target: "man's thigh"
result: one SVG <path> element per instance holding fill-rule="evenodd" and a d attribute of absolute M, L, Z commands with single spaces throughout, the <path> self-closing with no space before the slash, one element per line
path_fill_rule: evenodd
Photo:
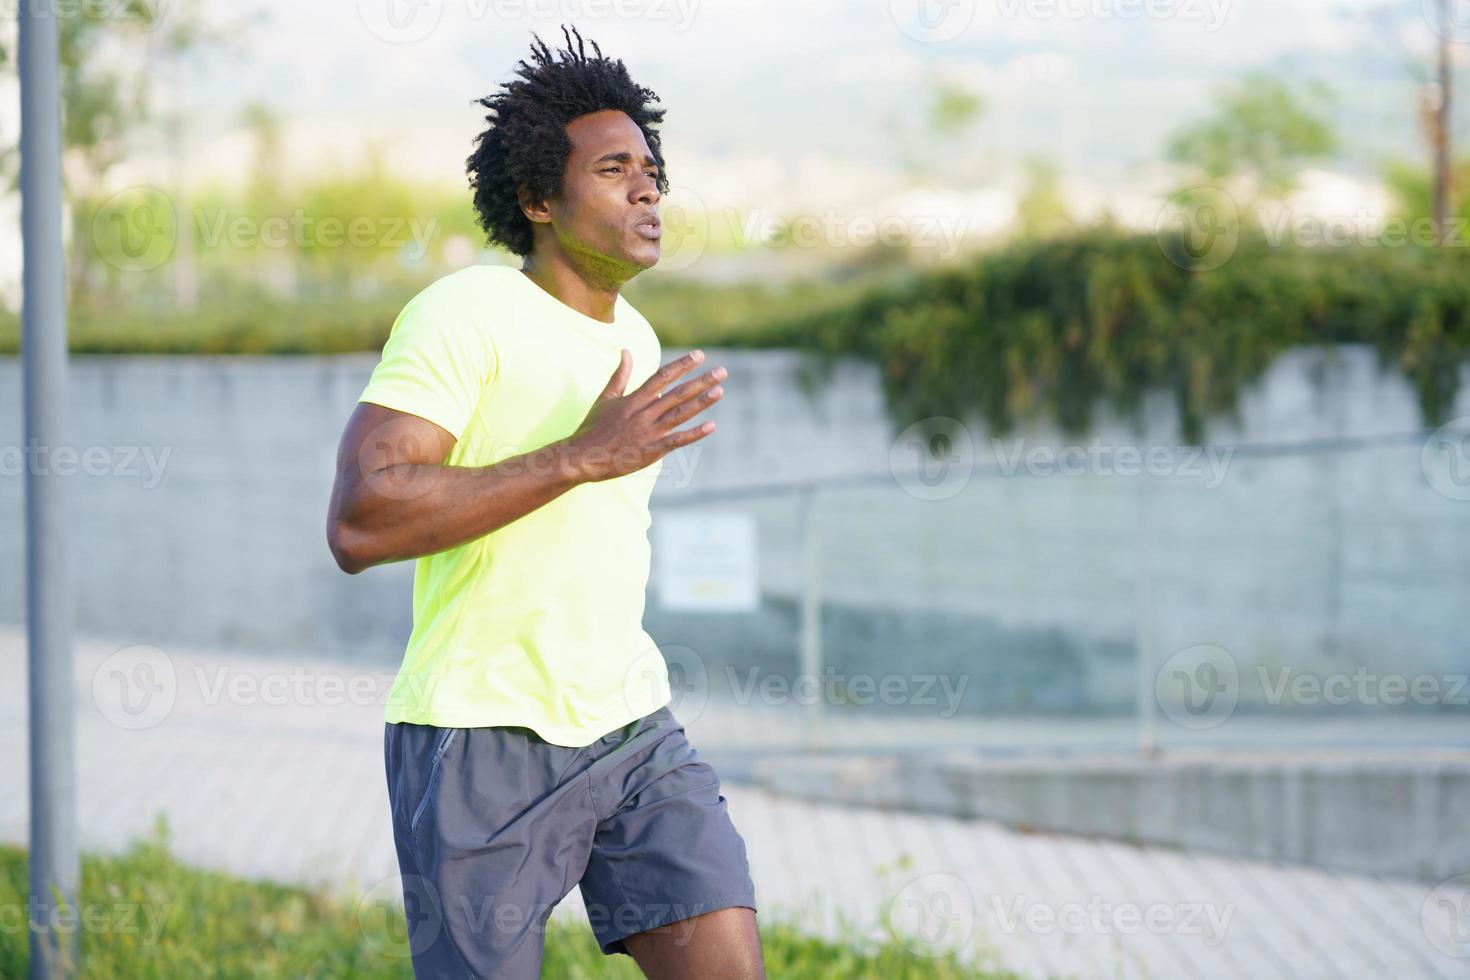
<path fill-rule="evenodd" d="M 398 723 L 385 732 L 385 758 L 415 976 L 539 978 L 547 918 L 583 873 L 597 824 L 584 771 L 585 750 L 546 743 L 527 729 L 506 726 L 453 729 Z"/>
<path fill-rule="evenodd" d="M 683 925 L 663 933 L 686 942 L 696 941 L 702 914 L 735 907 L 757 908 L 745 843 L 731 820 L 717 773 L 687 742 L 683 728 L 667 706 L 641 720 L 630 739 L 591 766 L 591 789 L 598 819 L 587 868 L 580 885 L 590 922 L 603 953 L 629 953 L 626 937 L 676 923 Z"/>
<path fill-rule="evenodd" d="M 764 980 L 765 974 L 755 909 L 743 906 L 731 906 L 627 936 L 623 943 L 648 980 L 679 980 L 716 976 L 730 980 Z"/>

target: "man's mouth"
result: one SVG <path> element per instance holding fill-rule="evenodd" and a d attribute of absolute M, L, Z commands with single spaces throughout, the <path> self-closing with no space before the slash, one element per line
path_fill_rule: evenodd
<path fill-rule="evenodd" d="M 651 240 L 657 240 L 661 238 L 661 222 L 655 217 L 650 217 L 642 220 L 635 225 L 635 230 L 642 236 Z"/>

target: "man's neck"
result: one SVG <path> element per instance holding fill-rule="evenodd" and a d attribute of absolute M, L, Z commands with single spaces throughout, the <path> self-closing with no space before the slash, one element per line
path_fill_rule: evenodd
<path fill-rule="evenodd" d="M 587 316 L 610 324 L 614 322 L 614 312 L 619 290 L 615 285 L 590 282 L 570 264 L 565 262 L 538 260 L 532 256 L 527 256 L 520 271 L 540 287 L 565 305 Z"/>

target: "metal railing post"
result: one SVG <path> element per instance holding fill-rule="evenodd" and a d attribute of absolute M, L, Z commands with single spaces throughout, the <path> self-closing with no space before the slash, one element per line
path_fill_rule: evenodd
<path fill-rule="evenodd" d="M 816 750 L 823 747 L 824 690 L 822 682 L 821 570 L 819 529 L 815 504 L 818 492 L 816 484 L 807 484 L 801 491 L 799 509 L 799 530 L 804 550 L 804 567 L 800 621 L 800 677 L 810 677 L 816 693 L 803 715 L 803 737 L 805 749 Z"/>
<path fill-rule="evenodd" d="M 58 48 L 58 15 L 53 5 L 19 4 L 18 62 L 21 102 L 21 171 L 23 258 L 22 358 L 25 447 L 48 454 L 25 470 L 25 502 L 30 764 L 29 893 L 29 976 L 40 980 L 77 974 L 78 929 L 57 927 L 68 918 L 53 914 L 59 903 L 75 914 L 80 875 L 77 832 L 71 604 L 66 556 L 64 483 L 60 474 L 50 470 L 50 451 L 65 443 L 63 417 L 67 356 L 62 228 L 61 124 Z"/>

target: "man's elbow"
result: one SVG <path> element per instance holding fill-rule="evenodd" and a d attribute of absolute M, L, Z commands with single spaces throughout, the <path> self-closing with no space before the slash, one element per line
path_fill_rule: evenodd
<path fill-rule="evenodd" d="M 327 534 L 329 548 L 339 568 L 348 574 L 355 575 L 369 567 L 372 563 L 364 552 L 362 537 L 340 520 L 333 520 L 329 522 Z"/>

